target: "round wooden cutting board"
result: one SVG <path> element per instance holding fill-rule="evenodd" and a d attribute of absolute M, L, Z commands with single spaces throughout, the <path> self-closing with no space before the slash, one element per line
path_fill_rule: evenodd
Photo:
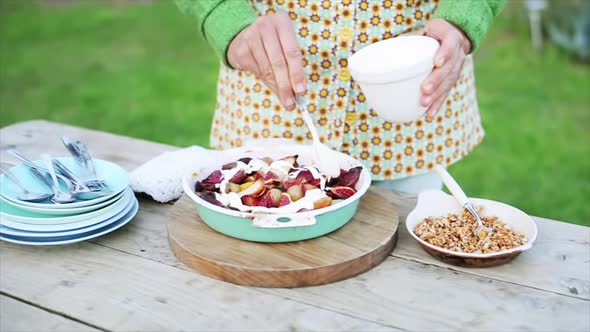
<path fill-rule="evenodd" d="M 398 215 L 394 207 L 381 196 L 369 190 L 362 199 L 356 214 L 351 221 L 338 230 L 321 237 L 304 241 L 285 243 L 258 243 L 236 239 L 217 232 L 209 227 L 199 218 L 195 204 L 189 197 L 184 196 L 171 207 L 168 223 L 168 232 L 171 248 L 179 260 L 203 274 L 221 280 L 241 285 L 265 287 L 294 287 L 318 285 L 345 279 L 366 271 L 382 262 L 394 248 L 397 239 Z"/>

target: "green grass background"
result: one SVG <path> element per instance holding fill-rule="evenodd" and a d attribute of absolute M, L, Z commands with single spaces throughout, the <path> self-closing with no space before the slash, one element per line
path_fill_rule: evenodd
<path fill-rule="evenodd" d="M 218 62 L 204 41 L 198 37 L 194 20 L 180 14 L 171 0 L 155 1 L 142 5 L 130 5 L 128 1 L 72 1 L 58 0 L 37 2 L 13 0 L 0 0 L 0 127 L 31 119 L 45 119 L 182 146 L 196 144 L 207 145 L 214 104 Z M 517 206 L 531 214 L 590 226 L 590 66 L 573 62 L 567 54 L 549 45 L 537 54 L 530 47 L 527 21 L 520 1 L 513 1 L 496 22 L 476 56 L 476 76 L 480 106 L 487 135 L 483 144 L 463 161 L 449 168 L 470 195 L 498 200 Z"/>

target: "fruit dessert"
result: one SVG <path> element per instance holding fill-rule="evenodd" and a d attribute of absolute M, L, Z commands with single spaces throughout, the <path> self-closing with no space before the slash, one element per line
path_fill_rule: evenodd
<path fill-rule="evenodd" d="M 314 166 L 300 166 L 297 161 L 298 156 L 294 155 L 277 160 L 269 158 L 242 158 L 236 161 L 222 166 L 222 168 L 214 171 L 201 181 L 197 181 L 194 189 L 198 196 L 208 202 L 221 207 L 244 212 L 279 213 L 293 213 L 309 211 L 330 206 L 353 196 L 356 192 L 355 187 L 358 181 L 362 170 L 361 166 L 341 171 L 339 177 L 333 178 L 322 175 Z"/>

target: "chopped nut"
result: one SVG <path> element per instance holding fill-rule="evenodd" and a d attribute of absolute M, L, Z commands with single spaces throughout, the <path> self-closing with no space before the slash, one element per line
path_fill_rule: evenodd
<path fill-rule="evenodd" d="M 500 221 L 498 217 L 483 217 L 482 219 L 485 226 L 493 228 L 495 232 L 489 233 L 481 231 L 478 238 L 473 232 L 478 227 L 477 222 L 473 216 L 465 209 L 460 215 L 452 214 L 440 217 L 429 217 L 425 219 L 419 224 L 414 231 L 421 239 L 433 245 L 446 249 L 458 252 L 473 253 L 487 253 L 498 252 L 520 246 L 528 242 L 525 236 L 517 232 L 514 232 L 510 226 Z M 478 209 L 480 214 L 482 210 L 480 206 Z"/>

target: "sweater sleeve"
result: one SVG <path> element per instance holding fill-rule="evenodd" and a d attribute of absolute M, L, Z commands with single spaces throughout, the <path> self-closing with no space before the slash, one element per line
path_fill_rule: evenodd
<path fill-rule="evenodd" d="M 440 18 L 448 21 L 461 28 L 471 41 L 471 52 L 475 51 L 479 46 L 484 36 L 492 22 L 495 16 L 497 16 L 506 2 L 506 0 L 441 0 L 434 14 L 434 18 Z"/>
<path fill-rule="evenodd" d="M 200 32 L 226 66 L 230 66 L 227 60 L 227 50 L 234 37 L 256 20 L 257 15 L 254 9 L 248 4 L 247 0 L 176 0 L 176 4 L 182 12 L 195 18 Z"/>

